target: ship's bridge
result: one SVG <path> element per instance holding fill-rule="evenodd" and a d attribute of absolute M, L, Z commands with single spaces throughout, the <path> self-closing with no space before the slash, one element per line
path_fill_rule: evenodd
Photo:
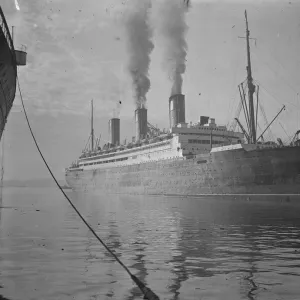
<path fill-rule="evenodd" d="M 236 144 L 244 142 L 244 137 L 243 133 L 227 130 L 226 126 L 217 126 L 213 119 L 209 124 L 200 125 L 200 123 L 192 124 L 183 123 L 179 124 L 175 127 L 170 128 L 171 133 L 175 135 L 176 142 L 178 143 L 178 147 L 182 149 L 183 155 L 203 153 L 204 152 L 210 152 L 211 148 L 217 147 Z"/>

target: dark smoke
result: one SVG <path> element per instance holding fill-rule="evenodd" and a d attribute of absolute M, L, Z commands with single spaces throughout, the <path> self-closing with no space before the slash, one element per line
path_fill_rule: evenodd
<path fill-rule="evenodd" d="M 185 37 L 188 27 L 185 19 L 188 9 L 190 1 L 182 0 L 166 0 L 161 4 L 160 11 L 160 20 L 159 29 L 162 35 L 162 40 L 164 44 L 165 48 L 163 67 L 166 71 L 173 85 L 172 86 L 171 95 L 177 94 L 181 94 L 183 81 L 182 76 L 186 69 L 186 65 L 187 45 Z"/>
<path fill-rule="evenodd" d="M 148 14 L 149 9 L 151 6 L 151 0 L 131 0 L 129 6 L 125 20 L 125 29 L 127 33 L 127 42 L 129 58 L 128 69 L 132 78 L 136 108 L 145 107 L 146 101 L 146 95 L 150 88 L 150 81 L 148 75 L 150 60 L 150 55 L 154 47 L 152 40 L 152 30 L 149 25 Z"/>

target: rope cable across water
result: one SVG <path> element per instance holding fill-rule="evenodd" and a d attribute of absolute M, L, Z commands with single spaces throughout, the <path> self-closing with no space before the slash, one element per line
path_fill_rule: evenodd
<path fill-rule="evenodd" d="M 35 144 L 38 151 L 44 163 L 56 184 L 67 200 L 72 207 L 80 218 L 92 233 L 95 237 L 105 248 L 115 259 L 125 270 L 129 275 L 142 292 L 144 295 L 144 299 L 153 300 L 159 300 L 159 297 L 155 293 L 151 291 L 151 289 L 146 287 L 144 283 L 143 283 L 134 275 L 130 271 L 100 238 L 95 231 L 87 222 L 72 202 L 62 188 L 55 177 L 43 155 L 38 144 L 34 134 L 31 127 L 27 113 L 25 107 L 21 91 L 19 80 L 17 75 L 17 82 L 21 101 L 24 113 L 30 132 Z"/>

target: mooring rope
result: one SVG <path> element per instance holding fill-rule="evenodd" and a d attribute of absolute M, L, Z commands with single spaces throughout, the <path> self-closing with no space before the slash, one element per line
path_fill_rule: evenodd
<path fill-rule="evenodd" d="M 149 288 L 134 275 L 130 271 L 120 260 L 109 248 L 102 240 L 97 234 L 94 230 L 87 222 L 66 194 L 58 182 L 50 168 L 41 151 L 34 134 L 31 127 L 27 113 L 25 107 L 21 91 L 19 80 L 17 75 L 17 80 L 20 97 L 24 113 L 30 132 L 35 144 L 38 151 L 41 157 L 51 176 L 55 182 L 58 187 L 77 214 L 92 233 L 95 237 L 105 248 L 126 271 L 144 295 L 144 299 L 153 300 L 159 300 L 159 297 Z"/>

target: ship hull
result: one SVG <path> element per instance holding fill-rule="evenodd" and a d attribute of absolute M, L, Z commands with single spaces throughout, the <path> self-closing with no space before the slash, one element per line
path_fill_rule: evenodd
<path fill-rule="evenodd" d="M 189 195 L 193 196 L 208 195 L 251 195 L 255 194 L 272 195 L 300 195 L 300 147 L 285 147 L 281 148 L 262 149 L 247 151 L 245 149 L 217 152 L 205 155 L 201 155 L 196 158 L 183 160 L 177 159 L 142 163 L 128 166 L 117 166 L 108 168 L 89 170 L 75 170 L 66 172 L 66 180 L 71 189 L 85 191 L 100 191 L 108 193 L 157 195 Z"/>
<path fill-rule="evenodd" d="M 17 71 L 16 60 L 14 54 L 14 50 L 12 41 L 7 24 L 5 20 L 4 15 L 0 6 L 0 140 L 4 130 L 8 116 L 13 104 L 15 98 L 16 88 L 16 81 Z"/>

